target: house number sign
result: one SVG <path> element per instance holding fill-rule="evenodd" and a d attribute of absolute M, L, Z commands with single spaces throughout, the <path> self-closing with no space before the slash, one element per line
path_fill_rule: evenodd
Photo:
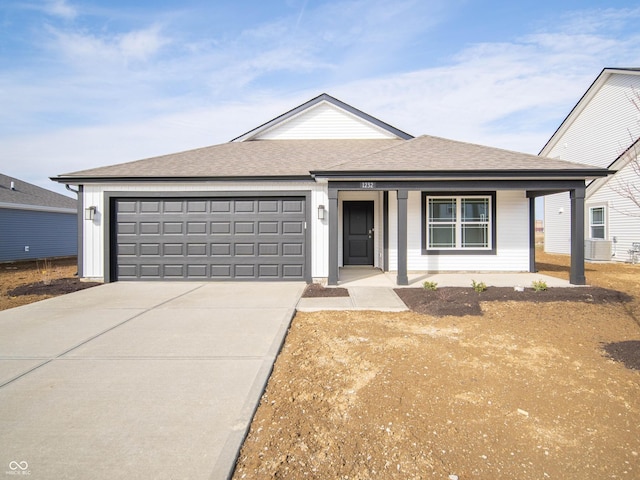
<path fill-rule="evenodd" d="M 376 185 L 376 183 L 374 182 L 361 182 L 361 188 L 364 189 L 375 189 Z"/>

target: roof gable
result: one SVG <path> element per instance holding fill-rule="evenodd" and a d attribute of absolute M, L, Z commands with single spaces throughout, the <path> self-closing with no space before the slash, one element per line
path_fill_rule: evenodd
<path fill-rule="evenodd" d="M 303 140 L 338 139 L 412 139 L 412 136 L 327 94 L 322 94 L 317 97 L 262 125 L 232 140 L 232 142 L 241 142 L 255 140 Z"/>
<path fill-rule="evenodd" d="M 542 156 L 558 157 L 573 161 L 605 167 L 640 135 L 637 107 L 633 103 L 633 96 L 640 85 L 640 68 L 604 68 L 538 154 Z M 571 159 L 567 155 L 577 157 Z"/>

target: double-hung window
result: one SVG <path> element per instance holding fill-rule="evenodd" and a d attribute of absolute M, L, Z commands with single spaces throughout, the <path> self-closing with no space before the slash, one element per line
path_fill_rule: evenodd
<path fill-rule="evenodd" d="M 599 207 L 592 207 L 589 209 L 589 213 L 590 238 L 597 239 L 605 239 L 605 207 L 601 206 Z"/>
<path fill-rule="evenodd" d="M 454 196 L 430 196 L 426 193 L 424 197 L 425 222 L 426 230 L 423 236 L 423 248 L 426 252 L 443 250 L 464 251 L 492 250 L 495 231 L 493 223 L 495 195 Z"/>

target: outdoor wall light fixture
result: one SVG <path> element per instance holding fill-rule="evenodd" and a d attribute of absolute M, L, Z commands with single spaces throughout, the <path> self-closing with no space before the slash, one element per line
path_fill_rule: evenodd
<path fill-rule="evenodd" d="M 563 214 L 564 212 L 564 208 L 562 207 L 561 206 L 558 210 L 558 214 Z"/>
<path fill-rule="evenodd" d="M 325 207 L 324 205 L 319 205 L 318 208 L 318 219 L 320 220 L 324 220 L 326 212 Z"/>
<path fill-rule="evenodd" d="M 85 209 L 85 220 L 94 220 L 95 215 L 96 211 L 96 207 L 94 206 L 90 206 Z"/>

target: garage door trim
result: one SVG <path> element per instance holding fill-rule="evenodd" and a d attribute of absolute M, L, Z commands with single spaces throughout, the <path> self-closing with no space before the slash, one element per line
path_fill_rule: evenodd
<path fill-rule="evenodd" d="M 312 281 L 311 262 L 311 241 L 312 235 L 310 217 L 311 219 L 311 192 L 302 190 L 280 191 L 261 191 L 257 190 L 252 192 L 242 191 L 201 191 L 193 192 L 139 191 L 135 192 L 125 191 L 110 191 L 104 192 L 104 208 L 103 217 L 106 221 L 104 232 L 104 244 L 105 248 L 104 263 L 104 282 L 108 283 L 116 280 L 117 257 L 115 253 L 115 240 L 116 211 L 113 207 L 117 199 L 128 198 L 134 199 L 153 198 L 181 198 L 185 199 L 212 198 L 237 198 L 276 197 L 280 198 L 297 197 L 302 197 L 305 201 L 306 232 L 304 242 L 305 253 L 304 260 L 304 280 L 308 283 Z"/>

